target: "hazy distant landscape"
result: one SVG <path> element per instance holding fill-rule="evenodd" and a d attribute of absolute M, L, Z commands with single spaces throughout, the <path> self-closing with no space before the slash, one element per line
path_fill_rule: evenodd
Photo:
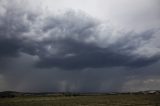
<path fill-rule="evenodd" d="M 0 99 L 0 106 L 160 106 L 160 92 L 158 91 L 143 91 L 145 92 L 127 93 L 32 93 L 6 92 L 1 92 Z"/>

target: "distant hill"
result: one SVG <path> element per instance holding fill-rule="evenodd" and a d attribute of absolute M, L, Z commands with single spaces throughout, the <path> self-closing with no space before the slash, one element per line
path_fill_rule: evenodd
<path fill-rule="evenodd" d="M 12 91 L 3 91 L 5 92 L 0 92 L 0 98 L 7 98 L 5 97 L 12 98 L 18 96 L 22 96 L 23 94 L 23 93 Z"/>
<path fill-rule="evenodd" d="M 75 92 L 77 93 L 73 92 L 44 92 L 34 93 L 22 92 L 8 91 L 0 92 L 0 98 L 12 98 L 22 96 L 78 96 L 93 95 L 113 95 L 126 94 L 130 94 L 134 95 L 141 94 L 153 94 L 160 95 L 160 90 L 149 90 L 147 91 L 131 92 L 115 92 L 99 93 L 91 92 L 87 93 Z"/>

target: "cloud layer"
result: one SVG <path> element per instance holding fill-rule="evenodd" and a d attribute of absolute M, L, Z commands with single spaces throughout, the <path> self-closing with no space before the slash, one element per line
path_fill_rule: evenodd
<path fill-rule="evenodd" d="M 43 12 L 27 7 L 22 6 L 27 3 L 24 0 L 23 2 L 16 0 L 11 2 L 2 0 L 0 2 L 0 69 L 0 73 L 2 73 L 2 77 L 0 77 L 5 84 L 9 83 L 7 88 L 12 88 L 11 82 L 17 83 L 17 78 L 9 74 L 11 73 L 15 73 L 22 78 L 22 76 L 26 75 L 25 79 L 21 82 L 19 82 L 22 87 L 16 89 L 25 90 L 36 90 L 37 88 L 34 89 L 34 83 L 30 85 L 27 85 L 30 79 L 34 80 L 37 72 L 38 76 L 36 77 L 40 77 L 44 74 L 47 79 L 44 81 L 36 81 L 34 82 L 41 85 L 37 87 L 41 87 L 46 84 L 48 87 L 48 90 L 52 90 L 49 86 L 51 84 L 50 79 L 53 81 L 56 86 L 53 90 L 62 90 L 89 91 L 97 91 L 103 89 L 102 91 L 109 90 L 122 90 L 120 89 L 115 89 L 117 85 L 117 87 L 121 87 L 126 80 L 127 76 L 133 76 L 126 70 L 139 70 L 157 64 L 160 58 L 159 56 L 160 50 L 160 43 L 157 41 L 160 39 L 159 34 L 160 33 L 159 26 L 147 28 L 140 31 L 135 30 L 125 29 L 113 26 L 109 23 L 96 19 L 81 11 L 68 10 L 65 12 L 59 14 L 55 14 Z M 100 77 L 103 73 L 108 74 L 115 76 L 116 70 L 120 70 L 123 74 L 115 79 L 102 77 L 102 80 Z M 59 77 L 67 77 L 66 79 L 52 78 L 50 74 L 54 75 L 60 73 Z M 110 82 L 110 87 L 107 88 L 102 84 L 106 82 Z M 102 74 L 96 76 L 96 70 L 103 70 Z M 87 86 L 87 84 L 92 80 L 96 81 L 93 85 Z M 74 81 L 77 77 L 80 81 L 77 86 Z M 83 78 L 90 81 L 84 83 Z M 74 71 L 79 75 L 70 74 Z M 121 85 L 118 84 L 119 83 L 112 84 L 118 80 Z M 90 70 L 85 72 L 85 76 L 83 73 L 84 70 Z M 91 78 L 87 78 L 90 72 Z M 30 70 L 31 73 L 26 72 L 26 70 Z M 127 82 L 125 86 L 130 86 Z M 24 67 L 21 67 L 17 64 L 20 64 Z M 36 73 L 31 70 L 37 70 Z M 27 77 L 31 74 L 31 78 Z M 122 76 L 126 76 L 121 79 Z M 23 86 L 22 82 L 25 84 Z M 66 75 L 69 73 L 70 75 Z M 43 89 L 47 90 L 46 88 Z"/>

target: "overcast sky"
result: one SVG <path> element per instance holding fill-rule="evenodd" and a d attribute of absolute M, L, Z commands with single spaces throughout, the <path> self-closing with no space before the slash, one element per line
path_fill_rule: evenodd
<path fill-rule="evenodd" d="M 117 91 L 121 92 L 127 91 L 160 90 L 160 11 L 160 4 L 159 0 L 0 0 L 0 91 L 9 90 L 17 91 L 38 92 L 44 91 L 47 92 L 55 91 L 66 92 L 102 92 Z"/>

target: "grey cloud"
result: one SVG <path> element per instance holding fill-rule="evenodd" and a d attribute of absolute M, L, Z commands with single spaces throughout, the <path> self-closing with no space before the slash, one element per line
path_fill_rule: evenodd
<path fill-rule="evenodd" d="M 18 7 L 20 6 L 12 5 L 13 2 L 13 4 L 17 3 L 13 1 L 12 0 L 10 5 L 9 1 L 5 1 L 8 2 L 5 4 L 4 2 L 4 6 L 1 7 L 4 11 L 2 15 L 0 15 L 0 57 L 4 57 L 3 58 L 7 57 L 11 57 L 18 56 L 21 51 L 21 50 L 25 44 L 25 37 L 23 37 L 23 34 L 30 31 L 31 25 L 30 27 L 30 23 L 32 23 L 33 19 L 32 21 L 31 17 L 36 16 L 31 12 L 27 11 L 24 9 Z M 0 1 L 3 5 L 4 0 Z"/>
<path fill-rule="evenodd" d="M 79 42 L 75 41 L 72 39 L 66 40 L 66 38 L 64 42 L 64 39 L 61 43 L 59 40 L 60 45 L 64 47 L 61 47 L 67 49 L 57 55 L 53 55 L 40 58 L 40 60 L 37 65 L 39 67 L 45 68 L 58 67 L 66 69 L 78 69 L 89 68 L 108 67 L 116 67 L 120 66 L 133 67 L 140 67 L 148 65 L 159 60 L 159 57 L 146 58 L 144 57 L 139 57 L 135 55 L 128 54 L 124 51 L 117 51 L 121 48 L 113 48 L 112 46 L 108 48 L 101 48 L 93 44 L 86 44 L 83 42 Z"/>
<path fill-rule="evenodd" d="M 0 49 L 1 49 L 0 53 L 0 57 L 6 58 L 11 57 L 16 57 L 21 53 L 25 53 L 31 55 L 40 57 L 39 59 L 35 64 L 36 67 L 41 68 L 50 68 L 54 67 L 66 69 L 82 69 L 89 68 L 112 67 L 117 67 L 121 66 L 128 67 L 140 67 L 149 65 L 159 60 L 159 55 L 154 55 L 150 57 L 142 56 L 134 52 L 138 49 L 142 47 L 149 41 L 153 39 L 154 35 L 158 30 L 148 30 L 143 32 L 137 33 L 133 31 L 131 32 L 121 32 L 122 35 L 124 35 L 111 44 L 104 42 L 109 42 L 110 39 L 104 38 L 103 43 L 98 43 L 103 41 L 97 37 L 102 36 L 112 36 L 107 34 L 111 34 L 113 33 L 108 33 L 101 35 L 98 28 L 101 24 L 101 22 L 82 13 L 72 11 L 72 10 L 60 15 L 50 15 L 46 17 L 41 17 L 45 14 L 37 14 L 33 12 L 26 9 L 18 8 L 13 7 L 9 5 L 9 7 L 3 7 L 6 11 L 0 19 L 1 24 L 0 25 L 0 45 L 1 43 Z"/>
<path fill-rule="evenodd" d="M 155 32 L 153 31 L 148 31 L 141 33 L 138 34 L 133 32 L 125 33 L 126 35 L 118 40 L 116 43 L 111 44 L 106 47 L 102 47 L 96 43 L 94 42 L 85 42 L 85 40 L 89 38 L 91 36 L 98 36 L 99 33 L 95 33 L 96 28 L 94 26 L 95 30 L 92 30 L 89 34 L 88 32 L 88 37 L 80 34 L 84 32 L 79 33 L 72 31 L 72 33 L 69 33 L 70 35 L 63 33 L 61 33 L 65 35 L 65 37 L 54 40 L 54 37 L 53 39 L 51 34 L 47 40 L 51 50 L 56 48 L 59 52 L 55 54 L 45 55 L 44 53 L 44 56 L 40 57 L 40 61 L 38 62 L 37 66 L 41 68 L 48 68 L 57 67 L 65 69 L 80 69 L 89 68 L 110 67 L 116 67 L 120 66 L 129 67 L 140 67 L 148 65 L 153 63 L 159 60 L 159 56 L 154 56 L 150 57 L 140 56 L 136 54 L 131 53 L 144 44 L 144 43 L 152 38 Z M 79 36 L 83 36 L 83 40 L 79 38 Z M 69 30 L 71 28 L 64 28 Z M 75 32 L 76 33 L 76 39 L 75 37 Z M 74 29 L 79 30 L 75 28 L 74 26 Z M 77 35 L 79 39 L 77 39 Z M 55 29 L 50 29 L 53 30 Z"/>
<path fill-rule="evenodd" d="M 94 92 L 118 91 L 129 90 L 134 87 L 137 90 L 141 89 L 148 90 L 147 86 L 151 87 L 148 89 L 160 89 L 160 87 L 155 85 L 159 84 L 159 68 L 160 60 L 159 52 L 160 48 L 159 39 L 159 29 L 151 26 L 152 29 L 148 29 L 142 28 L 145 30 L 140 32 L 121 30 L 114 28 L 109 28 L 112 26 L 105 27 L 101 27 L 109 23 L 104 23 L 89 16 L 84 13 L 71 10 L 62 14 L 55 15 L 51 14 L 40 14 L 25 6 L 16 3 L 16 0 L 6 3 L 7 0 L 0 0 L 0 90 L 32 91 L 73 91 Z"/>
<path fill-rule="evenodd" d="M 121 66 L 128 67 L 140 67 L 148 65 L 153 63 L 159 60 L 159 56 L 153 56 L 149 58 L 144 56 L 145 57 L 140 57 L 136 54 L 132 54 L 136 49 L 142 46 L 143 42 L 150 40 L 153 37 L 154 31 L 149 31 L 143 32 L 138 34 L 134 32 L 122 32 L 125 36 L 119 39 L 112 44 L 108 44 L 106 48 L 96 43 L 101 41 L 91 40 L 96 38 L 98 36 L 102 36 L 99 32 L 98 27 L 101 23 L 94 19 L 89 17 L 84 14 L 70 11 L 58 16 L 51 15 L 46 18 L 41 18 L 41 15 L 34 14 L 29 11 L 20 10 L 14 7 L 12 8 L 6 8 L 6 12 L 4 16 L 0 18 L 1 23 L 0 28 L 1 33 L 0 36 L 0 45 L 1 43 L 0 49 L 1 49 L 0 53 L 0 57 L 14 57 L 21 53 L 27 53 L 25 54 L 35 55 L 39 57 L 39 62 L 38 60 L 35 67 L 44 68 L 50 68 L 55 67 L 65 69 L 82 69 L 89 68 L 112 67 L 117 67 Z M 42 22 L 38 23 L 40 18 Z M 105 36 L 111 36 L 110 34 Z M 106 38 L 106 42 L 108 41 Z"/>
<path fill-rule="evenodd" d="M 21 42 L 19 40 L 15 39 L 2 39 L 1 37 L 0 42 L 0 48 L 1 52 L 0 50 L 0 56 L 1 58 L 7 56 L 12 57 L 13 56 L 17 56 L 18 52 L 18 51 L 20 48 L 21 47 L 19 42 Z"/>

